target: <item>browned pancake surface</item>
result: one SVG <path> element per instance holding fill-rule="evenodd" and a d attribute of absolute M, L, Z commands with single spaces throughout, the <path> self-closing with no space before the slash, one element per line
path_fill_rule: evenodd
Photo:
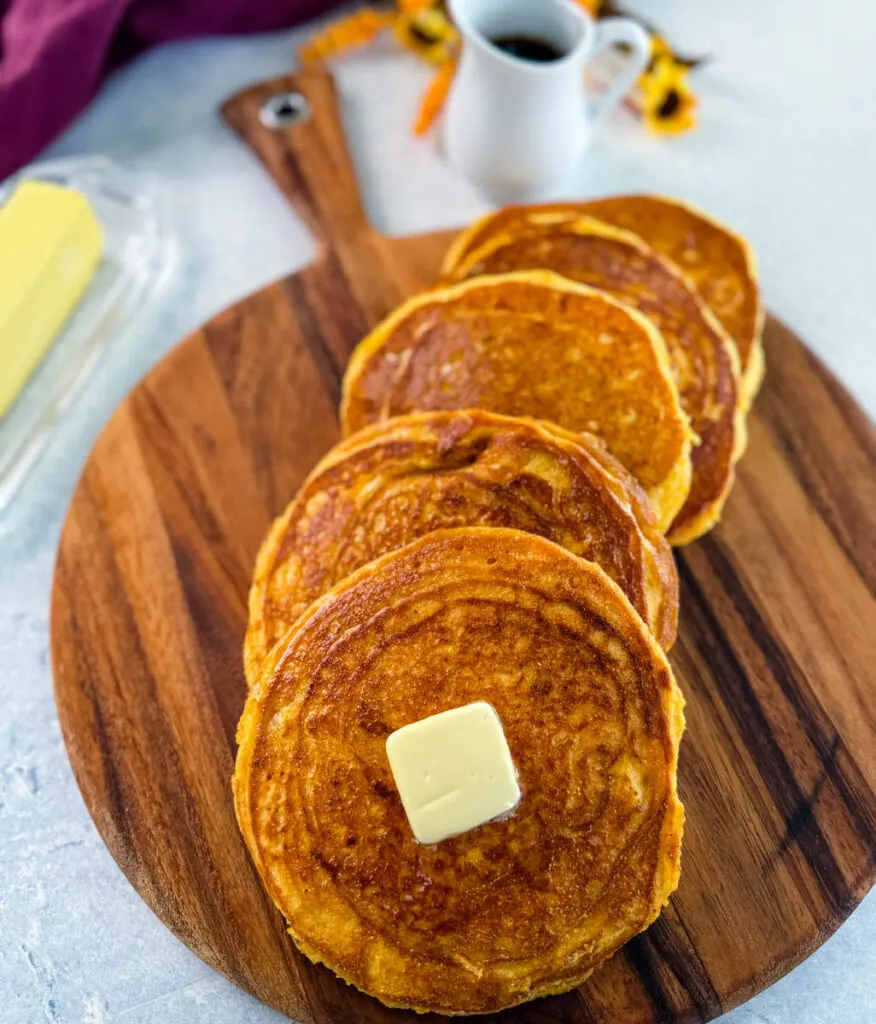
<path fill-rule="evenodd" d="M 518 231 L 495 235 L 461 262 L 454 276 L 463 277 L 544 268 L 606 292 L 636 307 L 657 326 L 666 341 L 684 407 L 701 442 L 692 449 L 693 479 L 685 505 L 673 523 L 670 536 L 675 544 L 690 541 L 715 524 L 732 483 L 734 465 L 741 449 L 740 437 L 743 425 L 739 410 L 738 371 L 731 343 L 689 283 L 667 260 L 632 234 L 605 227 L 586 217 L 556 225 L 524 225 Z"/>
<path fill-rule="evenodd" d="M 245 653 L 246 677 L 252 686 L 266 654 L 313 601 L 357 568 L 432 531 L 463 526 L 511 527 L 549 538 L 578 556 L 596 561 L 621 588 L 663 646 L 669 648 L 676 634 L 678 584 L 671 552 L 655 524 L 649 500 L 633 478 L 594 436 L 564 434 L 548 426 L 474 410 L 405 416 L 372 426 L 347 440 L 326 456 L 270 531 L 259 554 L 249 601 L 250 614 Z"/>
<path fill-rule="evenodd" d="M 345 376 L 342 421 L 347 435 L 373 422 L 414 411 L 476 408 L 550 421 L 575 432 L 592 432 L 603 438 L 612 454 L 640 481 L 654 503 L 661 529 L 666 528 L 683 503 L 689 487 L 691 434 L 687 417 L 681 408 L 663 340 L 647 319 L 604 295 L 540 271 L 472 281 L 412 299 L 368 336 L 354 352 Z"/>
<path fill-rule="evenodd" d="M 650 923 L 678 882 L 682 813 L 675 787 L 678 741 L 683 727 L 682 700 L 665 657 L 623 595 L 599 568 L 540 538 L 511 530 L 440 530 L 359 570 L 318 602 L 273 652 L 241 720 L 235 790 L 239 822 L 257 868 L 303 952 L 390 1005 L 451 1013 L 484 1012 L 573 986 L 619 946 Z M 429 847 L 415 842 L 386 759 L 386 737 L 401 726 L 477 700 L 487 700 L 499 714 L 520 779 L 522 800 L 512 815 Z"/>
<path fill-rule="evenodd" d="M 727 331 L 737 347 L 743 372 L 743 397 L 745 406 L 750 405 L 759 386 L 763 371 L 761 340 L 764 313 L 758 285 L 753 250 L 741 236 L 703 212 L 677 200 L 659 196 L 631 195 L 611 197 L 584 202 L 508 207 L 482 219 L 461 234 L 445 261 L 444 272 L 449 275 L 463 259 L 497 235 L 518 233 L 533 225 L 557 224 L 586 215 L 636 234 L 657 250 L 672 259 L 693 282 L 699 293 Z"/>

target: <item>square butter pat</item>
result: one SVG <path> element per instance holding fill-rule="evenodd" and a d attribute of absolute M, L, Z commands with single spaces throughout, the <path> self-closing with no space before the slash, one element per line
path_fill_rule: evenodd
<path fill-rule="evenodd" d="M 388 737 L 386 747 L 390 766 L 407 816 L 416 839 L 423 844 L 431 844 L 475 828 L 513 809 L 521 797 L 515 769 L 500 720 L 495 710 L 486 701 L 471 704 L 434 715 L 400 728 Z"/>

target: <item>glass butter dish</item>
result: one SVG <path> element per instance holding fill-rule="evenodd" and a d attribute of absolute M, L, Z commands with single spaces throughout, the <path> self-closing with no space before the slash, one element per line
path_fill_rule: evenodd
<path fill-rule="evenodd" d="M 57 423 L 85 383 L 100 355 L 146 306 L 155 302 L 170 280 L 176 247 L 156 194 L 137 175 L 105 158 L 87 157 L 34 164 L 0 184 L 0 207 L 23 180 L 45 181 L 79 191 L 86 196 L 104 231 L 104 251 L 100 264 L 79 305 L 54 340 L 47 353 L 0 422 L 0 515 L 4 511 L 46 446 Z"/>

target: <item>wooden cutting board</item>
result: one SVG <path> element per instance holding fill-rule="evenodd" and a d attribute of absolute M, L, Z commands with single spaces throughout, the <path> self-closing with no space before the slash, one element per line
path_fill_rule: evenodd
<path fill-rule="evenodd" d="M 52 599 L 52 656 L 61 725 L 76 778 L 104 840 L 133 885 L 168 927 L 213 968 L 297 1021 L 333 1024 L 423 1019 L 385 1008 L 297 954 L 252 867 L 234 819 L 230 787 L 236 724 L 246 695 L 241 662 L 249 578 L 262 534 L 339 432 L 336 416 L 343 367 L 354 345 L 399 299 L 433 280 L 449 234 L 392 240 L 375 233 L 364 216 L 343 135 L 332 80 L 323 73 L 306 73 L 253 87 L 226 103 L 223 116 L 262 160 L 319 240 L 319 255 L 310 267 L 238 303 L 181 343 L 119 406 L 94 448 L 73 498 L 61 539 Z M 578 990 L 496 1015 L 508 1022 L 622 1022 L 626 1024 L 708 1020 L 761 990 L 813 951 L 845 919 L 874 881 L 876 838 L 876 445 L 872 426 L 839 384 L 788 330 L 771 318 L 766 327 L 767 380 L 750 420 L 750 444 L 720 528 L 677 554 L 682 587 L 681 628 L 671 659 L 688 702 L 679 785 L 688 812 L 681 885 L 661 919 Z M 306 96 L 311 116 L 289 127 L 267 128 L 259 117 L 267 101 L 283 121 L 300 101 L 275 99 L 284 90 Z"/>

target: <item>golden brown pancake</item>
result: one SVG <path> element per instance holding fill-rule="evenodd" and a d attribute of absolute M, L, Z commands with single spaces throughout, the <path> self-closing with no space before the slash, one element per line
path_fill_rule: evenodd
<path fill-rule="evenodd" d="M 434 530 L 466 526 L 511 527 L 547 537 L 578 556 L 597 562 L 621 589 L 667 650 L 676 636 L 678 584 L 670 547 L 656 528 L 650 502 L 636 482 L 593 435 L 573 435 L 538 423 L 472 410 L 408 415 L 366 428 L 329 453 L 315 469 L 284 513 L 276 520 L 259 553 L 249 600 L 249 621 L 244 658 L 248 682 L 253 685 L 266 655 L 312 602 L 357 568 Z"/>
<path fill-rule="evenodd" d="M 664 654 L 625 597 L 601 569 L 548 541 L 520 531 L 473 528 L 435 532 L 362 568 L 317 601 L 270 655 L 241 720 L 234 787 L 238 820 L 258 872 L 302 953 L 389 1005 L 454 1014 L 487 1012 L 574 987 L 621 945 L 652 922 L 678 883 L 683 812 L 676 790 L 677 750 L 683 726 L 683 701 Z M 486 701 L 498 712 L 518 775 L 523 798 L 511 814 L 430 846 L 415 842 L 386 756 L 386 738 L 404 725 L 476 701 Z"/>
<path fill-rule="evenodd" d="M 591 432 L 601 436 L 614 456 L 639 480 L 654 504 L 660 529 L 665 530 L 683 504 L 690 484 L 691 427 L 681 407 L 663 339 L 648 319 L 608 296 L 544 271 L 478 279 L 415 297 L 382 322 L 355 350 L 345 375 L 341 422 L 347 435 L 371 423 L 415 411 L 476 408 L 550 421 L 576 433 Z"/>
<path fill-rule="evenodd" d="M 670 540 L 676 544 L 686 543 L 705 533 L 718 519 L 733 482 L 735 462 L 741 453 L 744 422 L 739 408 L 738 365 L 733 344 L 690 284 L 670 261 L 634 235 L 590 218 L 579 218 L 556 225 L 532 225 L 512 232 L 494 235 L 461 262 L 453 275 L 461 279 L 477 275 L 546 268 L 590 286 L 602 289 L 619 300 L 633 305 L 656 325 L 666 341 L 684 409 L 699 440 L 692 453 L 693 478 L 686 502 L 670 528 Z"/>
<path fill-rule="evenodd" d="M 742 369 L 741 399 L 744 410 L 749 408 L 762 381 L 764 365 L 761 337 L 764 315 L 757 279 L 753 250 L 741 236 L 701 211 L 677 200 L 658 196 L 633 195 L 611 197 L 586 202 L 507 207 L 483 218 L 461 233 L 445 258 L 443 273 L 449 276 L 464 259 L 496 235 L 518 233 L 533 225 L 554 225 L 585 215 L 635 233 L 655 249 L 672 259 L 693 282 L 699 293 L 736 344 Z"/>

